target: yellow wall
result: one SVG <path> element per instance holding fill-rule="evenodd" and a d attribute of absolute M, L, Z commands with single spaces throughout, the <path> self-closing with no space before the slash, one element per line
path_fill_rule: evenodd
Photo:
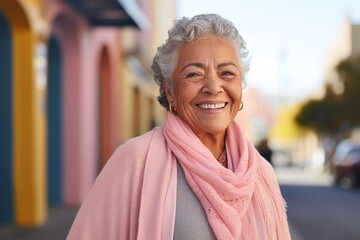
<path fill-rule="evenodd" d="M 14 168 L 15 220 L 18 225 L 34 225 L 43 223 L 46 218 L 46 208 L 45 163 L 45 122 L 42 101 L 44 95 L 43 90 L 36 88 L 36 82 L 34 68 L 34 50 L 36 43 L 36 34 L 33 29 L 34 23 L 29 13 L 30 7 L 27 1 L 1 0 L 0 7 L 9 21 L 13 37 L 13 114 L 14 124 L 13 135 L 14 140 L 13 144 Z"/>

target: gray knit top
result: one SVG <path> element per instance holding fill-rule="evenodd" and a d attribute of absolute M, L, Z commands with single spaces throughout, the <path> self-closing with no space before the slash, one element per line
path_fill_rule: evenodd
<path fill-rule="evenodd" d="M 177 191 L 175 223 L 174 236 L 173 240 L 190 240 L 194 239 L 199 240 L 207 240 L 216 239 L 216 238 L 208 222 L 206 214 L 200 202 L 186 181 L 184 173 L 182 168 L 177 161 Z"/>

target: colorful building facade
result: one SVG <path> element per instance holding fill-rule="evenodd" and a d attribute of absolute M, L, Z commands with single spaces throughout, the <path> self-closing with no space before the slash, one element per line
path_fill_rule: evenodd
<path fill-rule="evenodd" d="M 0 177 L 0 224 L 39 225 L 46 221 L 49 204 L 79 205 L 83 200 L 100 170 L 117 146 L 127 139 L 148 130 L 153 126 L 161 122 L 163 111 L 156 101 L 156 91 L 149 68 L 156 44 L 162 40 L 166 33 L 155 35 L 163 26 L 171 24 L 175 10 L 173 1 L 128 1 L 106 0 L 99 1 L 55 0 L 1 0 L 0 5 Z M 160 22 L 159 14 L 166 9 L 166 13 Z"/>

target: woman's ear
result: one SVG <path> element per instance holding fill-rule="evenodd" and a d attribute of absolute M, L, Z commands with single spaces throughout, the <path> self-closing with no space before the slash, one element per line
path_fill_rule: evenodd
<path fill-rule="evenodd" d="M 167 99 L 169 103 L 173 103 L 174 99 L 172 92 L 172 91 L 166 82 L 164 81 L 162 84 L 162 86 L 166 95 Z"/>

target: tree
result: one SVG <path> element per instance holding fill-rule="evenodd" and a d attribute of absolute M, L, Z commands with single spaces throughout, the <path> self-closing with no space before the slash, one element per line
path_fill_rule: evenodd
<path fill-rule="evenodd" d="M 343 118 L 349 126 L 351 128 L 359 126 L 360 122 L 360 56 L 356 58 L 350 58 L 344 61 L 340 62 L 338 66 L 337 65 L 337 70 L 339 77 L 340 82 L 344 85 L 344 90 L 341 96 L 341 107 L 343 107 L 342 113 L 344 114 Z"/>
<path fill-rule="evenodd" d="M 326 88 L 326 93 L 323 99 L 319 100 L 310 100 L 303 105 L 299 113 L 295 118 L 296 123 L 303 127 L 308 128 L 314 131 L 317 135 L 322 136 L 330 135 L 335 137 L 342 125 L 342 119 L 339 113 L 340 106 L 341 102 L 340 98 L 334 94 L 329 84 Z"/>
<path fill-rule="evenodd" d="M 355 58 L 353 57 L 340 62 L 336 67 L 336 71 L 338 75 L 339 81 L 343 88 L 341 93 L 335 93 L 334 88 L 332 85 L 327 84 L 325 88 L 326 89 L 324 97 L 319 100 L 310 100 L 305 103 L 296 117 L 295 120 L 300 126 L 311 129 L 318 135 L 319 139 L 328 138 L 336 145 L 341 140 L 347 137 L 355 127 L 358 127 L 360 123 L 360 57 Z"/>

